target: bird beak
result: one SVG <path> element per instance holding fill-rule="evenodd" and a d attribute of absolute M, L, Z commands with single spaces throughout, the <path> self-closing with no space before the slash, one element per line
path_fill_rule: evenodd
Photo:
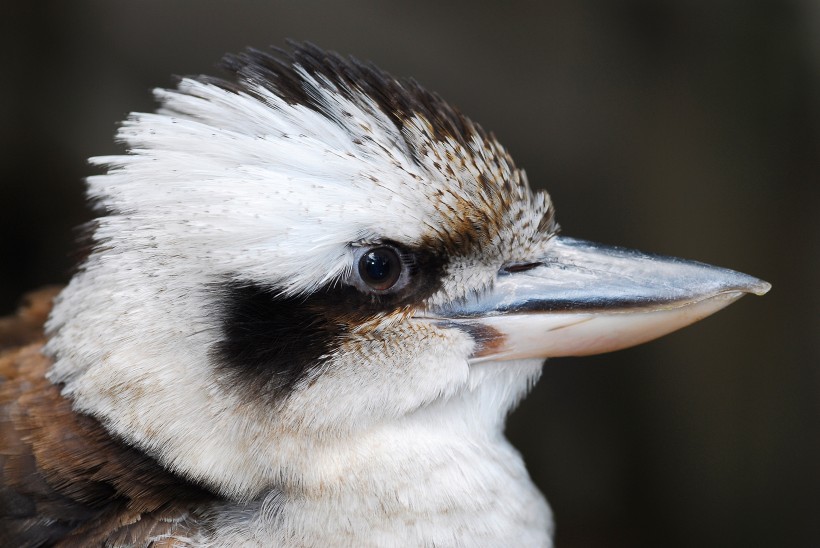
<path fill-rule="evenodd" d="M 622 349 L 654 339 L 709 316 L 747 293 L 762 295 L 769 291 L 771 284 L 745 274 L 692 261 L 660 256 L 563 237 L 555 237 L 547 253 L 537 262 L 507 266 L 499 271 L 493 287 L 487 291 L 427 312 L 425 317 L 443 326 L 458 328 L 470 334 L 476 342 L 470 363 L 530 358 L 589 355 Z"/>

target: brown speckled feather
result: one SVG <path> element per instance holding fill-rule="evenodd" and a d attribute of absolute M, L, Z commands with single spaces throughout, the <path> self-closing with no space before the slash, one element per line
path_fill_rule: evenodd
<path fill-rule="evenodd" d="M 48 314 L 56 288 L 49 288 L 27 295 L 17 315 L 0 319 L 0 546 L 166 546 L 168 536 L 193 537 L 197 532 L 193 512 L 215 496 L 165 471 L 150 457 L 112 438 L 95 419 L 73 412 L 70 404 L 44 376 L 51 362 L 40 352 L 43 342 L 42 325 Z"/>

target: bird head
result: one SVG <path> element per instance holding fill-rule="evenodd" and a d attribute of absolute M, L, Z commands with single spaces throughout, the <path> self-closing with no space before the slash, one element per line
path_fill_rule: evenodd
<path fill-rule="evenodd" d="M 500 432 L 505 415 L 538 377 L 543 357 L 605 352 L 649 340 L 708 315 L 747 292 L 765 293 L 765 282 L 727 270 L 559 237 L 549 195 L 531 190 L 524 174 L 493 136 L 411 80 L 398 80 L 369 65 L 301 44 L 288 52 L 250 51 L 225 59 L 230 78 L 182 78 L 174 90 L 157 90 L 158 112 L 131 114 L 117 133 L 128 153 L 91 159 L 108 172 L 89 178 L 89 197 L 103 213 L 93 226 L 93 251 L 58 299 L 48 325 L 52 382 L 60 383 L 77 410 L 95 416 L 114 434 L 151 454 L 174 471 L 237 499 L 250 499 L 266 488 L 344 473 L 342 455 L 369 434 L 399 424 L 460 424 L 447 432 Z"/>

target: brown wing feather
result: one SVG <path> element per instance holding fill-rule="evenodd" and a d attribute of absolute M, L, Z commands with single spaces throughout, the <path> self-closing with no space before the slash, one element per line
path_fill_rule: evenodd
<path fill-rule="evenodd" d="M 15 315 L 0 318 L 0 356 L 4 352 L 43 339 L 43 325 L 51 309 L 53 299 L 62 288 L 58 286 L 48 286 L 26 294 L 21 300 L 20 305 Z M 0 375 L 4 374 L 0 368 Z"/>
<path fill-rule="evenodd" d="M 44 376 L 51 362 L 41 352 L 43 341 L 42 325 L 48 313 L 55 289 L 47 289 L 29 295 L 16 316 L 0 319 L 0 546 L 90 546 L 113 545 L 146 546 L 169 536 L 194 537 L 197 532 L 197 509 L 214 500 L 217 496 L 166 471 L 151 457 L 111 437 L 96 419 L 72 411 L 71 404 Z M 14 342 L 30 343 L 15 349 Z"/>

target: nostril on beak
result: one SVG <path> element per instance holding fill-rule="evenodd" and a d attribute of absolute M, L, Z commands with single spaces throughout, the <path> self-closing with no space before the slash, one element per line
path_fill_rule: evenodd
<path fill-rule="evenodd" d="M 544 264 L 541 262 L 527 262 L 525 263 L 512 263 L 505 265 L 501 268 L 501 272 L 508 273 L 516 273 L 531 270 L 538 267 Z"/>

